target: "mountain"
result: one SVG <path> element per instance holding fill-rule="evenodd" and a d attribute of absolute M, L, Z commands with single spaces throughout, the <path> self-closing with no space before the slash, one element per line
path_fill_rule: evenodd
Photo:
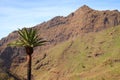
<path fill-rule="evenodd" d="M 32 73 L 35 80 L 81 80 L 79 79 L 88 80 L 116 80 L 120 79 L 119 74 L 120 73 L 119 68 L 120 61 L 119 52 L 120 47 L 119 44 L 120 24 L 120 12 L 117 10 L 111 10 L 113 11 L 108 10 L 100 11 L 92 9 L 89 7 L 85 5 L 84 5 L 78 9 L 74 12 L 65 17 L 61 16 L 54 17 L 54 18 L 46 22 L 44 22 L 33 27 L 31 28 L 34 28 L 38 30 L 38 35 L 41 37 L 51 41 L 44 46 L 35 48 L 34 54 L 32 55 L 33 57 L 33 73 Z M 11 33 L 6 37 L 1 39 L 0 42 L 0 58 L 3 62 L 2 63 L 2 67 L 6 68 L 6 70 L 9 70 L 18 75 L 24 77 L 26 77 L 26 60 L 24 48 L 12 47 L 7 47 L 8 43 L 17 39 L 18 35 L 17 31 L 15 31 Z"/>

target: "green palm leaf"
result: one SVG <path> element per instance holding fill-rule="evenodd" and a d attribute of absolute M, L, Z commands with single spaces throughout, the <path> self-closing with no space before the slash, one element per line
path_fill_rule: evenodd
<path fill-rule="evenodd" d="M 28 29 L 26 28 L 21 29 L 23 30 L 18 29 L 18 33 L 20 37 L 19 40 L 17 40 L 13 42 L 12 41 L 9 45 L 8 43 L 8 46 L 17 46 L 30 47 L 42 46 L 43 45 L 48 41 L 44 40 L 42 39 L 44 38 L 39 38 L 39 36 L 37 34 L 37 30 L 32 28 Z"/>

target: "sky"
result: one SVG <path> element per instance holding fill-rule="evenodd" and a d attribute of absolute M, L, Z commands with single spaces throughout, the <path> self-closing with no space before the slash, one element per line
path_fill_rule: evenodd
<path fill-rule="evenodd" d="M 108 10 L 106 9 L 112 10 L 116 9 L 120 11 L 120 0 L 0 0 L 0 39 L 7 36 L 10 33 L 15 30 L 22 29 L 24 27 L 32 27 L 45 21 L 47 21 L 51 19 L 56 16 L 66 16 L 73 12 L 79 8 L 84 5 L 87 5 L 92 8 L 98 10 Z"/>

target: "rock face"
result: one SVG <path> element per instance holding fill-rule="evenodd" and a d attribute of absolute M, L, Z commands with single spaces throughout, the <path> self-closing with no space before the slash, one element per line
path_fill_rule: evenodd
<path fill-rule="evenodd" d="M 55 45 L 62 42 L 67 40 L 71 38 L 75 38 L 77 36 L 81 36 L 87 33 L 93 32 L 97 32 L 102 30 L 105 29 L 119 25 L 120 25 L 120 12 L 116 10 L 110 11 L 111 10 L 100 11 L 92 9 L 85 5 L 83 6 L 74 12 L 69 15 L 65 17 L 61 16 L 54 17 L 54 18 L 46 22 L 44 22 L 40 24 L 33 27 L 34 29 L 35 27 L 38 31 L 38 34 L 39 36 L 44 38 L 50 41 L 47 45 L 41 48 L 39 47 L 35 49 L 35 55 L 36 57 L 38 52 L 39 54 L 39 51 L 46 50 Z M 12 41 L 17 39 L 18 37 L 17 31 L 15 31 L 11 33 L 6 37 L 0 40 L 0 57 L 3 61 L 4 59 L 4 66 L 8 68 L 9 69 L 11 68 L 11 64 L 15 61 L 17 60 L 15 60 L 17 57 L 18 61 L 22 59 L 18 57 L 26 55 L 22 53 L 24 53 L 24 50 L 19 48 L 11 48 L 6 46 L 7 44 L 8 43 Z M 23 60 L 24 62 L 24 59 Z M 7 63 L 9 64 L 6 64 Z"/>
<path fill-rule="evenodd" d="M 36 28 L 41 32 L 40 36 L 44 37 L 48 37 L 46 38 L 48 39 L 52 42 L 60 42 L 76 36 L 81 35 L 85 33 L 93 32 L 97 32 L 104 29 L 111 27 L 116 26 L 120 24 L 120 12 L 119 12 L 116 10 L 110 11 L 108 10 L 104 11 L 100 11 L 94 10 L 85 5 L 84 5 L 73 13 L 72 13 L 66 17 L 58 16 L 54 18 L 47 22 L 45 22 L 39 25 L 35 26 L 35 28 Z"/>

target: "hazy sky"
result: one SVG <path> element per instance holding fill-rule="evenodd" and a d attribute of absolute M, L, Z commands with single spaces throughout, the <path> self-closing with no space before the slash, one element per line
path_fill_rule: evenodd
<path fill-rule="evenodd" d="M 118 9 L 120 12 L 120 0 L 0 0 L 0 40 L 3 37 L 5 37 L 11 32 L 18 29 L 18 28 L 29 27 L 34 26 L 40 23 L 48 20 L 56 16 L 66 16 L 72 12 L 73 12 L 80 7 L 85 4 L 94 9 L 102 10 L 111 9 L 109 10 Z"/>

